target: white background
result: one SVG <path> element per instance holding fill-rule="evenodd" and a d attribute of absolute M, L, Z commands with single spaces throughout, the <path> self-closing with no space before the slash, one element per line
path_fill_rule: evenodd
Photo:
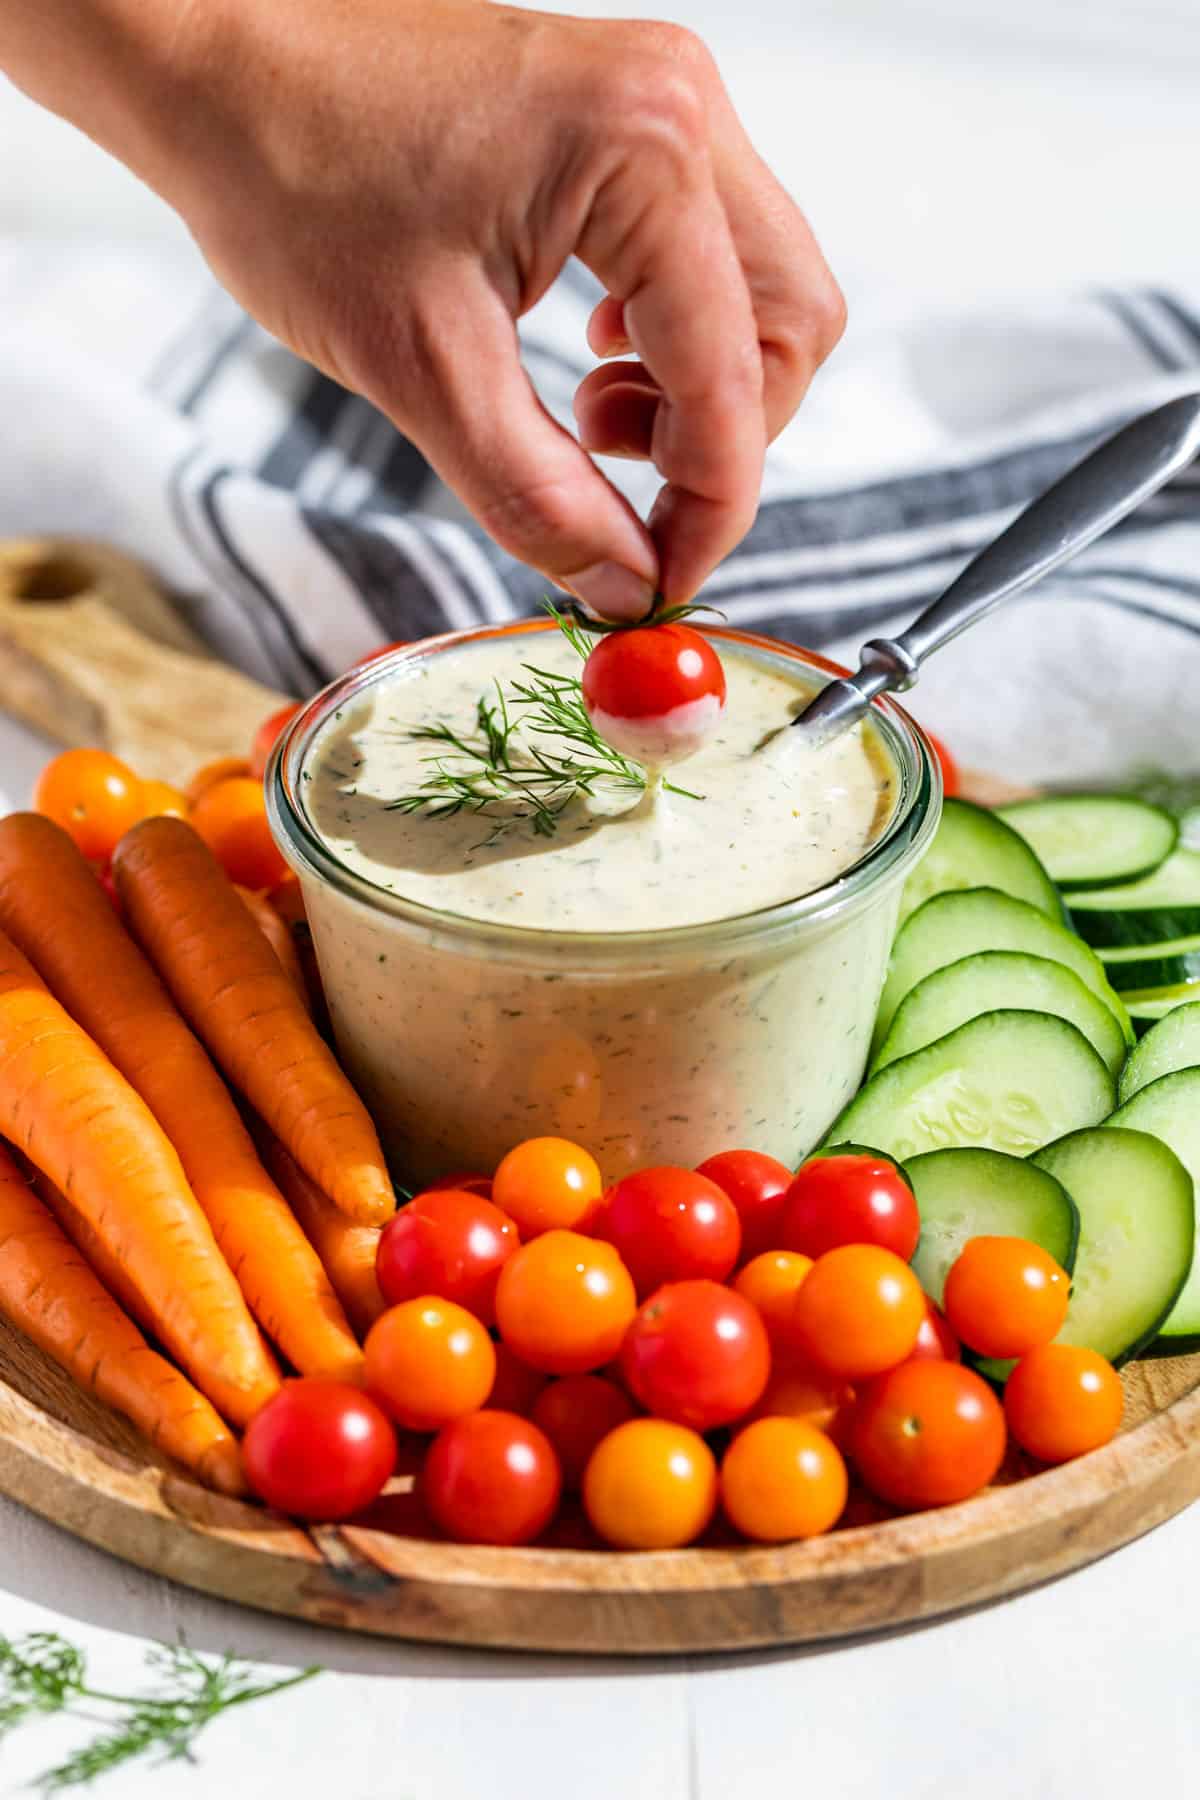
<path fill-rule="evenodd" d="M 1200 1603 L 1200 1512 L 1193 1512 L 1090 1570 L 1012 1602 L 933 1627 L 821 1652 L 636 1665 L 458 1654 L 344 1638 L 206 1601 L 100 1556 L 13 1506 L 0 1503 L 0 1632 L 59 1627 L 87 1646 L 103 1686 L 136 1681 L 145 1640 L 185 1634 L 198 1649 L 231 1649 L 287 1666 L 316 1660 L 332 1671 L 305 1688 L 216 1725 L 203 1742 L 201 1765 L 123 1775 L 99 1791 L 152 1796 L 413 1796 L 415 1800 L 610 1799 L 614 1792 L 656 1800 L 768 1800 L 784 1793 L 908 1800 L 963 1792 L 974 1800 L 1118 1800 L 1154 1784 L 1189 1792 L 1200 1769 L 1199 1661 L 1191 1622 Z M 1166 282 L 1195 268 L 1200 10 L 1195 0 L 922 0 L 679 1 L 673 15 L 707 33 L 755 139 L 810 212 L 860 322 L 899 303 L 939 309 L 1001 292 L 1127 279 Z M 166 239 L 181 229 L 152 198 L 81 140 L 0 85 L 0 233 Z M 0 1784 L 13 1793 L 71 1741 L 68 1731 L 42 1724 L 0 1747 Z M 0 719 L 0 786 L 20 801 L 44 751 L 30 736 Z M 20 455 L 19 421 L 5 421 L 3 455 Z"/>

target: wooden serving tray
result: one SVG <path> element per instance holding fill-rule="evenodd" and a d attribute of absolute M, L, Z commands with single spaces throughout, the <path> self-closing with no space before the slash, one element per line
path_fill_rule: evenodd
<path fill-rule="evenodd" d="M 812 1542 L 773 1549 L 735 1546 L 627 1555 L 566 1548 L 504 1549 L 458 1546 L 412 1534 L 411 1477 L 399 1477 L 363 1524 L 302 1528 L 253 1506 L 214 1496 L 159 1460 L 125 1423 L 75 1388 L 57 1368 L 15 1333 L 0 1325 L 0 1490 L 83 1539 L 125 1560 L 217 1596 L 329 1626 L 393 1637 L 469 1646 L 610 1654 L 722 1651 L 811 1642 L 914 1622 L 1001 1597 L 1071 1571 L 1128 1542 L 1200 1497 L 1200 1354 L 1143 1360 L 1126 1369 L 1127 1427 L 1109 1447 L 1070 1465 L 1026 1477 L 1014 1465 L 1005 1483 L 959 1507 L 840 1530 Z"/>

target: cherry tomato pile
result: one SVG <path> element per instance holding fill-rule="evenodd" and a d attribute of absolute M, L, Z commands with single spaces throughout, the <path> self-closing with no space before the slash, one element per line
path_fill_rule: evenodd
<path fill-rule="evenodd" d="M 812 1159 L 795 1174 L 754 1151 L 729 1151 L 693 1169 L 641 1169 L 604 1191 L 597 1163 L 580 1145 L 543 1137 L 516 1145 L 491 1178 L 461 1172 L 416 1196 L 382 1231 L 376 1265 L 387 1308 L 367 1336 L 365 1392 L 311 1380 L 290 1381 L 253 1421 L 244 1443 L 248 1480 L 266 1501 L 305 1518 L 344 1519 L 376 1498 L 395 1466 L 397 1427 L 418 1447 L 417 1497 L 430 1530 L 461 1542 L 513 1545 L 559 1540 L 632 1550 L 681 1548 L 717 1528 L 765 1544 L 808 1538 L 876 1509 L 923 1509 L 968 1499 L 995 1478 L 1011 1441 L 1044 1462 L 1062 1461 L 1108 1442 L 1120 1423 L 1122 1390 L 1114 1370 L 1093 1352 L 1054 1341 L 1067 1313 L 1069 1277 L 1038 1245 L 1012 1237 L 974 1237 L 950 1266 L 941 1312 L 909 1267 L 921 1227 L 913 1192 L 892 1162 L 858 1150 Z M 967 1357 L 1017 1359 L 1001 1399 Z"/>

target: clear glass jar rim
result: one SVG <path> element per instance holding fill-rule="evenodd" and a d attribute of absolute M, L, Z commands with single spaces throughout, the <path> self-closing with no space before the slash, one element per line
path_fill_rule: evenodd
<path fill-rule="evenodd" d="M 536 950 L 536 946 L 575 947 L 593 954 L 610 947 L 615 957 L 645 945 L 665 949 L 718 938 L 771 935 L 778 928 L 825 925 L 863 901 L 889 876 L 900 878 L 917 859 L 936 827 L 941 797 L 940 768 L 930 742 L 915 721 L 890 698 L 875 701 L 871 714 L 900 773 L 901 792 L 895 811 L 883 833 L 855 863 L 829 883 L 806 894 L 732 917 L 678 926 L 622 932 L 567 931 L 484 920 L 428 906 L 380 887 L 341 862 L 307 817 L 300 796 L 300 779 L 306 756 L 325 721 L 409 662 L 501 637 L 557 630 L 553 621 L 534 618 L 426 638 L 360 663 L 322 690 L 293 718 L 274 746 L 266 772 L 267 809 L 273 834 L 283 856 L 298 875 L 316 878 L 364 906 L 428 931 Z M 842 666 L 800 646 L 727 627 L 704 627 L 706 636 L 801 664 L 815 675 L 832 679 L 848 673 Z"/>

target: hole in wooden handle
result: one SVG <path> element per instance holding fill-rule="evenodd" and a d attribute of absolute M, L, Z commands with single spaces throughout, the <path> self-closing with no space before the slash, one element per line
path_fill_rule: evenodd
<path fill-rule="evenodd" d="M 17 601 L 41 603 L 64 602 L 95 588 L 97 572 L 81 558 L 62 553 L 50 553 L 13 568 L 10 577 L 10 594 Z"/>

